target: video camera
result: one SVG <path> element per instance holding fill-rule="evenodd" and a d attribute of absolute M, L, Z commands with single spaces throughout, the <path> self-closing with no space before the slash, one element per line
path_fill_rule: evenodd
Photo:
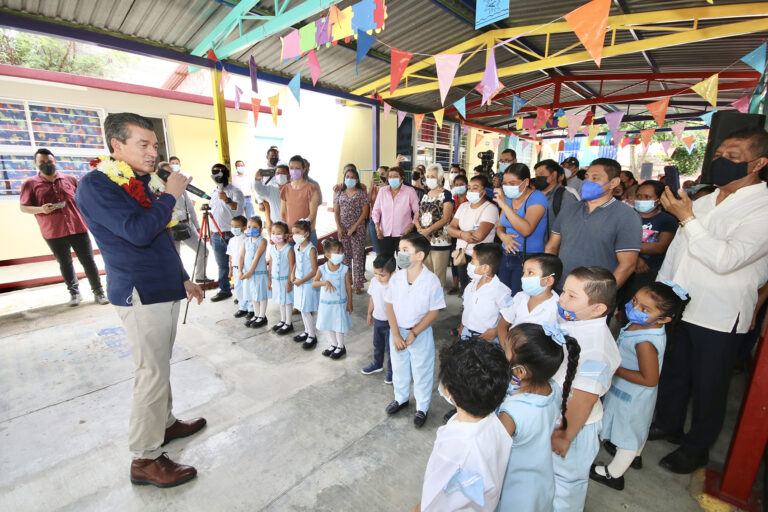
<path fill-rule="evenodd" d="M 481 172 L 487 176 L 492 181 L 494 174 L 494 153 L 491 149 L 483 152 L 479 152 L 477 156 L 481 161 Z"/>

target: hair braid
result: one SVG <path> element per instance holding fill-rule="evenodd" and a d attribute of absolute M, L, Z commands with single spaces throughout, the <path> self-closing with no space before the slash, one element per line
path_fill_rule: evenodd
<path fill-rule="evenodd" d="M 567 430 L 567 422 L 566 415 L 567 405 L 573 381 L 576 375 L 578 367 L 580 352 L 580 347 L 576 339 L 570 336 L 565 336 L 568 360 L 565 379 L 563 384 L 561 410 L 562 417 L 561 430 Z"/>

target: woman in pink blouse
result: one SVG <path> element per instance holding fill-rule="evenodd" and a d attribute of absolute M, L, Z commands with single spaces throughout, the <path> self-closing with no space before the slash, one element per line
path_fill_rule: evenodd
<path fill-rule="evenodd" d="M 372 219 L 375 224 L 377 236 L 382 254 L 389 258 L 393 257 L 398 248 L 400 237 L 408 233 L 414 228 L 413 221 L 414 216 L 418 214 L 419 202 L 415 188 L 404 185 L 405 172 L 399 167 L 391 167 L 387 173 L 388 185 L 380 187 L 372 211 Z"/>

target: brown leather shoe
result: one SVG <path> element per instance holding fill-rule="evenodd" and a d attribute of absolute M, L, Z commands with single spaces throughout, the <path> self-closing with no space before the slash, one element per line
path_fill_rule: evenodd
<path fill-rule="evenodd" d="M 130 479 L 133 484 L 140 485 L 152 485 L 163 488 L 172 487 L 182 484 L 194 478 L 197 473 L 195 468 L 191 466 L 178 464 L 170 459 L 164 451 L 160 456 L 155 459 L 134 459 L 131 464 L 131 468 Z"/>
<path fill-rule="evenodd" d="M 175 439 L 186 437 L 196 433 L 204 427 L 207 423 L 205 418 L 198 418 L 186 421 L 176 420 L 176 422 L 165 430 L 163 446 Z"/>

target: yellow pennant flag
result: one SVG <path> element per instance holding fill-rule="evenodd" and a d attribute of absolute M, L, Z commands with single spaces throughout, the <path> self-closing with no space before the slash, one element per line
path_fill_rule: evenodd
<path fill-rule="evenodd" d="M 523 118 L 519 117 L 516 120 L 516 129 L 518 130 L 522 130 L 523 128 Z"/>
<path fill-rule="evenodd" d="M 556 157 L 558 153 L 558 147 L 559 143 L 557 142 L 553 142 L 555 143 L 550 143 L 549 146 L 552 153 L 556 160 Z"/>
<path fill-rule="evenodd" d="M 593 125 L 589 125 L 588 131 L 589 135 L 588 136 L 588 140 L 591 140 L 595 138 L 598 134 L 600 130 L 600 126 L 599 125 L 591 124 Z"/>
<path fill-rule="evenodd" d="M 268 98 L 271 110 L 273 121 L 275 126 L 277 126 L 278 107 L 279 101 L 279 93 L 275 94 L 275 95 Z"/>
<path fill-rule="evenodd" d="M 718 82 L 718 75 L 717 73 L 691 87 L 691 89 L 708 101 L 713 107 L 717 108 Z"/>
<path fill-rule="evenodd" d="M 442 108 L 432 113 L 439 128 L 442 128 L 442 125 L 444 113 L 444 108 Z"/>
<path fill-rule="evenodd" d="M 562 116 L 558 118 L 558 127 L 563 128 L 564 128 L 568 127 L 568 123 L 567 118 L 566 116 Z"/>

